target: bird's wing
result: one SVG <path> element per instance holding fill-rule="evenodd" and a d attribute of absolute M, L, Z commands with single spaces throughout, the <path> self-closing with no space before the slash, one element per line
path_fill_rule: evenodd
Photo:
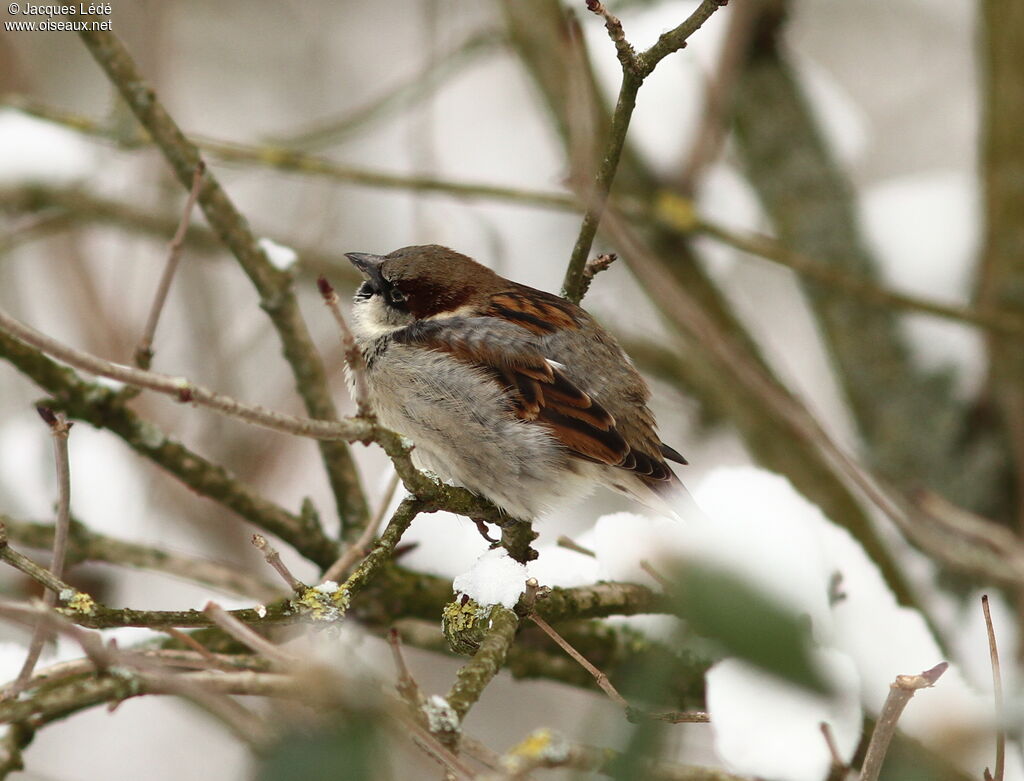
<path fill-rule="evenodd" d="M 485 372 L 506 389 L 510 400 L 510 413 L 522 420 L 545 426 L 557 440 L 576 456 L 591 461 L 624 468 L 653 481 L 670 481 L 674 475 L 659 455 L 648 454 L 632 448 L 619 431 L 613 416 L 589 395 L 568 379 L 561 364 L 546 358 L 539 348 L 536 330 L 509 318 L 495 316 L 457 317 L 421 320 L 392 334 L 390 338 L 399 343 L 416 344 L 447 353 Z M 550 313 L 524 312 L 522 316 L 550 322 Z"/>

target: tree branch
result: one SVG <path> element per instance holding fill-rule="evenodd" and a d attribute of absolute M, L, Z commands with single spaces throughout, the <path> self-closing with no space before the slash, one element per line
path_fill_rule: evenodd
<path fill-rule="evenodd" d="M 806 288 L 845 394 L 866 443 L 865 458 L 872 468 L 906 488 L 923 483 L 965 506 L 991 512 L 1007 461 L 991 457 L 992 451 L 1002 449 L 1001 437 L 967 419 L 968 410 L 956 400 L 949 377 L 917 367 L 894 312 L 864 309 L 844 288 L 807 283 Z M 782 49 L 785 3 L 750 0 L 761 5 L 749 56 L 736 87 L 733 113 L 737 144 L 745 169 L 783 245 L 849 277 L 876 281 L 877 265 L 859 229 L 855 191 L 827 146 Z"/>
<path fill-rule="evenodd" d="M 467 199 L 485 198 L 528 207 L 573 211 L 580 209 L 576 197 L 570 193 L 543 191 L 453 180 L 423 175 L 401 175 L 343 165 L 327 158 L 304 154 L 291 149 L 272 145 L 254 146 L 193 135 L 189 135 L 187 141 L 221 162 L 242 164 L 297 174 L 322 177 L 336 182 L 366 187 L 438 194 Z M 51 107 L 21 95 L 6 95 L 0 101 L 0 105 L 5 105 L 44 120 L 50 121 L 79 132 L 109 140 L 128 148 L 135 148 L 152 143 L 151 139 L 143 134 L 129 139 L 93 119 Z"/>
<path fill-rule="evenodd" d="M 819 452 L 773 416 L 765 415 L 759 400 L 741 385 L 712 358 L 698 338 L 685 331 L 680 334 L 675 371 L 661 373 L 686 394 L 700 397 L 705 419 L 723 418 L 731 422 L 755 458 L 767 468 L 787 475 L 797 489 L 821 507 L 827 516 L 851 528 L 870 525 L 870 520 L 847 484 L 839 480 Z M 568 86 L 576 85 L 588 95 L 583 102 L 595 134 L 606 137 L 610 124 L 585 51 L 570 45 L 576 36 L 574 23 L 557 0 L 507 0 L 502 4 L 514 46 L 535 81 L 558 125 L 567 157 L 573 159 L 580 142 L 572 132 L 573 120 L 566 108 L 574 104 Z M 786 389 L 764 360 L 757 345 L 702 268 L 687 238 L 655 221 L 642 225 L 644 236 L 649 238 L 653 259 L 673 285 L 681 287 L 694 297 L 720 332 L 725 335 L 782 390 Z M 628 145 L 622 152 L 615 203 L 649 203 L 653 194 L 663 190 L 665 184 Z"/>
<path fill-rule="evenodd" d="M 860 776 L 860 781 L 877 781 L 889 745 L 896 731 L 897 722 L 904 709 L 916 692 L 921 689 L 932 687 L 948 667 L 948 663 L 943 662 L 931 669 L 917 675 L 899 675 L 890 687 L 890 692 L 883 706 L 867 749 Z"/>
<path fill-rule="evenodd" d="M 980 307 L 1007 310 L 1024 316 L 1024 205 L 1024 141 L 1019 130 L 1024 122 L 1024 104 L 1020 76 L 1024 67 L 1024 6 L 1012 0 L 986 0 L 980 4 L 979 29 L 979 61 L 982 107 L 980 165 L 985 213 L 983 247 L 977 278 L 976 302 Z M 1001 432 L 1009 443 L 1013 459 L 1013 510 L 1019 530 L 1024 530 L 1024 355 L 1019 341 L 991 340 L 988 345 L 990 374 L 989 386 L 1001 419 Z"/>
<path fill-rule="evenodd" d="M 261 306 L 269 316 L 281 340 L 284 355 L 292 370 L 298 391 L 310 416 L 328 421 L 336 420 L 337 416 L 322 363 L 301 316 L 288 273 L 275 268 L 258 245 L 247 224 L 212 174 L 207 173 L 199 190 L 198 202 L 210 226 L 237 259 L 259 294 Z M 143 80 L 125 47 L 113 33 L 106 31 L 82 31 L 80 37 L 161 151 L 183 187 L 190 188 L 194 172 L 201 162 L 198 150 L 186 138 L 160 102 L 151 87 Z M 364 525 L 368 511 L 347 444 L 340 442 L 320 442 L 320 449 L 343 523 L 351 519 Z"/>
<path fill-rule="evenodd" d="M 657 42 L 643 53 L 637 54 L 625 39 L 621 24 L 596 0 L 588 0 L 588 9 L 605 17 L 610 36 L 615 44 L 622 67 L 622 79 L 601 164 L 597 171 L 592 188 L 585 198 L 588 205 L 569 263 L 562 285 L 562 295 L 575 304 L 582 299 L 585 266 L 617 171 L 638 92 L 644 80 L 664 57 L 685 46 L 687 40 L 716 11 L 728 0 L 703 0 L 689 18 L 672 30 L 661 35 Z"/>
<path fill-rule="evenodd" d="M 172 281 L 180 260 L 182 247 L 202 181 L 205 166 L 201 161 L 195 168 L 192 184 L 188 195 L 181 220 L 169 244 L 168 255 L 141 338 L 135 350 L 135 364 L 142 369 L 150 369 L 153 354 L 152 345 L 161 312 L 164 306 Z"/>
<path fill-rule="evenodd" d="M 0 327 L 0 355 L 53 396 L 47 403 L 72 417 L 111 431 L 139 454 L 159 465 L 198 494 L 220 503 L 249 522 L 291 544 L 295 549 L 320 566 L 326 566 L 337 556 L 337 545 L 324 534 L 321 527 L 291 513 L 259 496 L 220 466 L 208 461 L 172 439 L 152 423 L 141 418 L 125 406 L 123 397 L 106 387 L 83 381 L 71 370 L 52 361 L 39 351 L 8 335 Z"/>
<path fill-rule="evenodd" d="M 500 606 L 494 606 L 491 611 L 489 628 L 485 634 L 479 648 L 470 660 L 458 671 L 455 682 L 445 698 L 456 714 L 461 722 L 468 712 L 481 696 L 483 691 L 504 664 L 520 621 L 515 613 Z"/>
<path fill-rule="evenodd" d="M 71 425 L 62 414 L 55 413 L 47 407 L 39 406 L 37 410 L 50 429 L 53 440 L 58 487 L 57 510 L 53 536 L 53 548 L 50 571 L 56 580 L 63 578 L 70 520 L 70 468 L 68 450 L 68 437 Z M 30 678 L 45 644 L 50 634 L 41 617 L 34 630 L 27 655 L 17 679 L 9 692 L 9 696 L 15 696 L 24 689 Z M 48 609 L 56 603 L 57 594 L 53 590 L 45 590 L 43 596 L 43 605 Z"/>

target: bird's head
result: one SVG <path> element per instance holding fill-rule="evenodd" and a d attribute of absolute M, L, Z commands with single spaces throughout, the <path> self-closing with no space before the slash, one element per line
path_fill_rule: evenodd
<path fill-rule="evenodd" d="M 501 279 L 493 272 L 465 255 L 439 245 L 422 245 L 402 248 L 384 256 L 356 252 L 345 254 L 366 279 L 356 292 L 354 310 L 357 331 L 363 336 L 375 337 L 409 325 L 418 320 L 473 314 L 500 285 Z"/>

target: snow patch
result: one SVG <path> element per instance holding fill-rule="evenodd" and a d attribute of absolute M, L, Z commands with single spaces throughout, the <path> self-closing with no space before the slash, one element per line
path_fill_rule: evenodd
<path fill-rule="evenodd" d="M 258 240 L 258 245 L 268 258 L 272 265 L 281 270 L 288 270 L 296 264 L 298 257 L 296 251 L 286 246 L 279 244 L 268 238 L 262 238 Z"/>
<path fill-rule="evenodd" d="M 831 758 L 820 729 L 822 721 L 830 726 L 839 751 L 845 761 L 851 758 L 858 744 L 862 718 L 858 700 L 859 682 L 853 663 L 845 654 L 830 649 L 817 651 L 816 660 L 835 690 L 834 696 L 826 698 L 796 688 L 742 661 L 730 658 L 718 663 L 707 673 L 707 705 L 713 726 L 716 750 L 731 769 L 739 773 L 783 781 L 820 781 L 827 776 Z"/>
<path fill-rule="evenodd" d="M 96 162 L 95 149 L 78 134 L 49 122 L 34 118 L 12 109 L 0 109 L 0 184 L 15 185 L 28 183 L 56 186 L 67 186 L 81 182 L 93 174 Z"/>
<path fill-rule="evenodd" d="M 525 582 L 529 576 L 525 566 L 509 557 L 507 551 L 501 548 L 490 550 L 480 556 L 469 571 L 456 577 L 453 582 L 453 588 L 455 592 L 466 595 L 481 605 L 501 605 L 508 609 L 513 609 L 524 589 Z"/>

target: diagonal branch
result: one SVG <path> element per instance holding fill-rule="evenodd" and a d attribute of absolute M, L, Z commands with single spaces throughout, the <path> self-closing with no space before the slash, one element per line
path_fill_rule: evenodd
<path fill-rule="evenodd" d="M 859 779 L 863 781 L 877 781 L 890 743 L 896 732 L 897 723 L 903 711 L 910 700 L 919 689 L 932 687 L 948 667 L 948 663 L 942 662 L 934 667 L 917 675 L 899 675 L 890 686 L 890 692 L 884 704 L 868 746 Z"/>
<path fill-rule="evenodd" d="M 655 258 L 645 242 L 623 219 L 611 212 L 605 222 L 605 230 L 662 313 L 681 333 L 688 334 L 707 351 L 708 356 L 739 385 L 746 389 L 757 402 L 759 410 L 767 411 L 788 430 L 790 439 L 802 442 L 815 451 L 834 479 L 848 482 L 858 488 L 889 516 L 901 520 L 907 513 L 896 499 L 880 488 L 877 482 L 832 439 L 805 405 L 781 386 L 759 365 L 748 357 L 737 341 L 723 331 L 692 294 L 677 283 Z M 834 517 L 834 521 L 846 526 L 878 565 L 894 594 L 905 604 L 914 604 L 915 600 L 902 570 L 870 521 L 861 517 Z"/>
<path fill-rule="evenodd" d="M 292 369 L 298 391 L 310 416 L 327 421 L 338 419 L 322 362 L 303 321 L 288 273 L 274 267 L 258 244 L 248 225 L 213 175 L 208 173 L 199 189 L 198 203 L 212 229 L 235 256 L 259 293 L 261 307 L 266 311 L 279 335 L 285 357 Z M 183 134 L 150 87 L 140 75 L 130 55 L 117 37 L 109 31 L 82 31 L 80 37 L 164 155 L 182 185 L 189 189 L 195 171 L 201 160 L 198 150 Z M 341 520 L 365 523 L 368 510 L 347 445 L 339 441 L 319 443 Z"/>
<path fill-rule="evenodd" d="M 604 17 L 611 37 L 616 46 L 622 69 L 622 80 L 603 157 L 590 192 L 586 198 L 588 205 L 569 263 L 562 285 L 563 295 L 572 302 L 579 303 L 583 292 L 584 270 L 620 161 L 638 92 L 644 81 L 663 58 L 685 46 L 687 39 L 728 0 L 704 0 L 684 22 L 672 30 L 663 34 L 654 45 L 638 55 L 625 39 L 621 23 L 607 12 L 602 3 L 595 0 L 588 0 L 588 9 Z"/>
<path fill-rule="evenodd" d="M 205 164 L 200 161 L 195 170 L 192 183 L 180 222 L 168 247 L 168 255 L 143 332 L 134 354 L 136 365 L 140 368 L 149 369 L 153 356 L 152 346 L 160 316 L 166 301 L 174 275 L 180 262 L 181 251 L 202 181 L 202 177 L 205 170 Z"/>
<path fill-rule="evenodd" d="M 479 648 L 469 662 L 459 669 L 455 681 L 445 699 L 455 712 L 461 722 L 472 707 L 478 700 L 486 687 L 503 666 L 509 649 L 514 639 L 519 623 L 516 613 L 496 605 L 491 611 L 489 628 L 483 638 Z"/>
<path fill-rule="evenodd" d="M 105 360 L 63 344 L 33 329 L 0 310 L 0 329 L 45 353 L 85 371 L 134 386 L 149 389 L 172 397 L 182 403 L 197 403 L 243 421 L 280 432 L 321 439 L 334 439 L 369 440 L 373 438 L 372 424 L 354 418 L 343 421 L 297 417 L 273 411 L 258 405 L 250 405 L 202 386 L 185 378 L 135 368 Z"/>
<path fill-rule="evenodd" d="M 758 400 L 738 384 L 709 356 L 703 345 L 684 331 L 670 364 L 662 350 L 658 358 L 660 374 L 688 395 L 698 395 L 703 405 L 705 419 L 722 418 L 729 420 L 754 457 L 768 469 L 787 475 L 797 489 L 819 505 L 828 516 L 851 527 L 869 524 L 869 519 L 848 486 L 838 479 L 814 448 L 794 437 L 786 425 L 761 411 Z M 566 85 L 577 84 L 585 91 L 595 133 L 606 138 L 610 124 L 587 55 L 577 47 L 575 60 L 550 56 L 567 50 L 566 43 L 574 38 L 574 24 L 557 0 L 505 0 L 502 5 L 514 45 L 555 119 L 567 157 L 572 160 L 579 142 L 571 132 L 572 123 L 564 108 L 572 102 Z M 785 387 L 763 358 L 757 343 L 733 313 L 730 305 L 703 269 L 688 238 L 655 222 L 642 226 L 656 253 L 655 260 L 673 284 L 681 286 L 696 299 L 718 328 L 781 389 Z M 661 178 L 628 146 L 624 149 L 616 178 L 617 202 L 646 203 L 665 186 Z"/>
<path fill-rule="evenodd" d="M 357 418 L 330 421 L 297 417 L 242 402 L 199 385 L 183 377 L 176 377 L 117 364 L 73 348 L 35 330 L 0 310 L 0 347 L 4 346 L 4 332 L 14 337 L 8 352 L 17 352 L 18 340 L 83 370 L 133 385 L 166 394 L 180 402 L 201 404 L 229 416 L 273 430 L 305 437 L 378 443 L 391 459 L 405 487 L 431 509 L 441 509 L 491 522 L 500 523 L 508 520 L 501 510 L 486 500 L 458 487 L 445 485 L 419 472 L 412 464 L 409 448 L 398 435 L 369 421 Z M 325 566 L 334 560 L 333 554 L 326 562 L 318 562 Z M 318 526 L 313 532 L 322 536 Z"/>
<path fill-rule="evenodd" d="M 50 572 L 57 581 L 63 577 L 70 519 L 70 469 L 68 449 L 68 437 L 71 425 L 62 414 L 55 413 L 47 407 L 39 406 L 37 410 L 50 429 L 53 441 L 58 485 L 57 511 L 53 537 L 53 549 Z M 31 677 L 46 642 L 50 634 L 44 620 L 40 618 L 34 630 L 26 658 L 19 674 L 9 694 L 15 696 L 24 689 Z M 53 590 L 45 590 L 43 596 L 43 605 L 49 609 L 55 604 L 57 596 Z"/>
<path fill-rule="evenodd" d="M 53 396 L 49 404 L 75 418 L 112 432 L 138 453 L 163 468 L 198 494 L 220 503 L 246 520 L 286 541 L 310 560 L 325 566 L 337 556 L 336 544 L 327 537 L 319 525 L 312 524 L 258 495 L 218 465 L 208 461 L 172 439 L 152 423 L 143 419 L 126 407 L 121 396 L 108 388 L 84 381 L 69 369 L 56 363 L 37 350 L 10 336 L 0 328 L 0 355 Z"/>
<path fill-rule="evenodd" d="M 578 208 L 576 197 L 568 193 L 536 190 L 456 180 L 426 175 L 403 175 L 345 165 L 325 157 L 305 154 L 283 147 L 271 145 L 256 146 L 189 134 L 187 140 L 218 161 L 324 178 L 334 182 L 372 188 L 439 194 L 464 199 L 484 198 L 524 206 L 574 212 Z M 0 96 L 0 103 L 30 115 L 82 133 L 107 140 L 126 148 L 134 149 L 151 143 L 151 139 L 143 134 L 126 141 L 123 134 L 96 120 L 49 106 L 20 95 Z"/>
<path fill-rule="evenodd" d="M 1021 74 L 1024 67 L 1024 5 L 1014 0 L 986 0 L 979 4 L 979 63 L 982 104 L 980 139 L 980 173 L 984 203 L 983 247 L 978 270 L 977 305 L 1013 311 L 1024 316 L 1024 210 L 1024 140 L 1020 131 L 1024 118 L 1024 94 L 1021 89 Z M 1012 455 L 1013 514 L 1020 533 L 1024 528 L 1024 354 L 1019 343 L 992 339 L 988 345 L 990 373 L 989 390 L 999 415 L 1000 432 L 1009 444 Z"/>
<path fill-rule="evenodd" d="M 977 424 L 964 404 L 957 401 L 948 376 L 918 367 L 894 312 L 862 307 L 847 289 L 806 282 L 806 289 L 839 380 L 866 446 L 866 457 L 872 468 L 906 488 L 924 484 L 949 496 L 957 503 L 990 514 L 1005 492 L 1001 490 L 1007 463 L 1002 434 Z M 823 136 L 786 54 L 784 42 L 785 4 L 770 0 L 749 0 L 761 6 L 749 55 L 735 89 L 733 116 L 737 146 L 747 177 L 755 189 L 783 245 L 845 275 L 873 281 L 878 279 L 877 263 L 859 227 L 855 190 Z M 1010 307 L 997 307 L 1010 315 Z"/>

